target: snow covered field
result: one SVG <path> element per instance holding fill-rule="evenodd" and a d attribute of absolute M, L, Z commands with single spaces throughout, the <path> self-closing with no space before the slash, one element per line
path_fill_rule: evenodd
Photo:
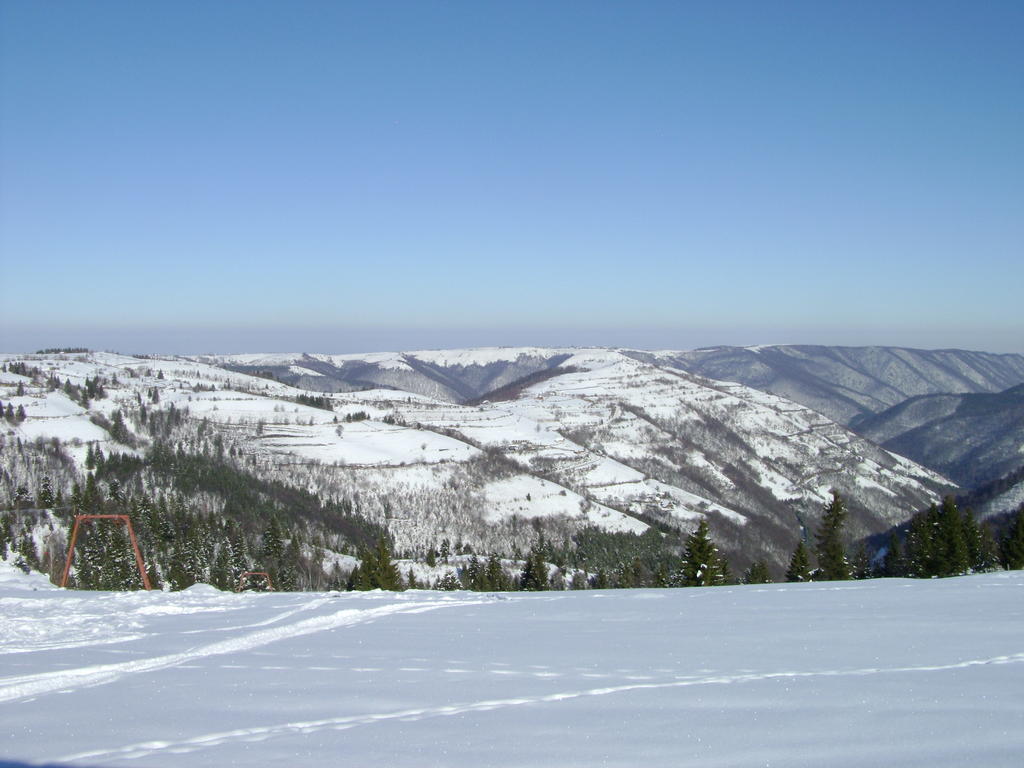
<path fill-rule="evenodd" d="M 180 593 L 75 593 L 54 589 L 39 576 L 27 577 L 0 563 L 0 765 L 106 766 L 345 765 L 422 766 L 865 766 L 1020 766 L 1024 743 L 1024 572 L 1001 573 L 934 581 L 886 580 L 698 589 L 597 591 L 525 594 L 437 593 L 226 594 L 202 585 Z"/>

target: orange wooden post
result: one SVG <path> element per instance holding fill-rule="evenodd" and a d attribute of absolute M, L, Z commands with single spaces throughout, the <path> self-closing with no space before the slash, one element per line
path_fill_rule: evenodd
<path fill-rule="evenodd" d="M 83 515 L 76 515 L 64 571 L 60 586 L 65 589 L 72 563 L 74 550 L 78 534 L 80 521 Z"/>
<path fill-rule="evenodd" d="M 65 567 L 60 587 L 66 587 L 67 582 L 73 559 L 80 523 L 91 520 L 104 519 L 110 519 L 127 526 L 137 565 L 143 585 L 146 590 L 152 590 L 152 586 L 145 569 L 144 563 L 130 519 L 129 515 L 103 514 L 80 514 L 75 516 L 75 521 Z"/>

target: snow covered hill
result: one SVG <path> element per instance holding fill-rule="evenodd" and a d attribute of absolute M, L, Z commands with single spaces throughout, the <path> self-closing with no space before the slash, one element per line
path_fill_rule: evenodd
<path fill-rule="evenodd" d="M 997 392 L 1024 382 L 1024 356 L 1013 354 L 994 354 L 961 350 L 923 350 L 892 347 L 845 347 L 798 345 L 748 347 L 716 347 L 680 352 L 634 353 L 638 358 L 720 380 L 735 381 L 776 394 L 809 407 L 842 424 L 848 425 L 858 416 L 880 412 L 912 396 L 945 393 L 974 393 Z"/>
<path fill-rule="evenodd" d="M 2 765 L 211 767 L 287 765 L 488 766 L 702 766 L 857 767 L 866 765 L 1017 768 L 1024 748 L 1024 615 L 1024 573 L 1017 571 L 929 581 L 886 580 L 693 589 L 494 594 L 418 592 L 395 593 L 229 594 L 201 585 L 176 593 L 67 592 L 0 565 L 0 719 L 3 723 Z"/>
<path fill-rule="evenodd" d="M 972 488 L 994 480 L 1024 466 L 1024 384 L 1002 392 L 989 394 L 929 395 L 912 398 L 879 414 L 858 421 L 856 427 L 859 433 L 891 450 L 898 452 L 947 475 L 961 485 Z"/>
<path fill-rule="evenodd" d="M 742 568 L 758 556 L 783 564 L 803 529 L 813 531 L 830 488 L 838 488 L 850 501 L 853 534 L 877 532 L 906 519 L 950 485 L 940 476 L 880 449 L 810 409 L 742 385 L 710 381 L 615 350 L 482 349 L 376 356 L 380 370 L 431 369 L 478 391 L 502 392 L 502 399 L 469 405 L 421 393 L 379 388 L 345 392 L 311 391 L 234 369 L 245 366 L 255 373 L 298 364 L 298 356 L 232 356 L 231 360 L 123 356 L 107 353 L 33 355 L 7 358 L 9 372 L 0 383 L 0 400 L 26 415 L 6 422 L 5 483 L 8 494 L 37 483 L 42 472 L 59 472 L 66 494 L 92 443 L 109 451 L 142 454 L 150 444 L 154 417 L 179 424 L 175 439 L 189 450 L 226 457 L 245 469 L 331 499 L 359 499 L 359 513 L 390 528 L 399 550 L 416 552 L 447 537 L 486 552 L 528 547 L 538 522 L 558 537 L 590 524 L 608 531 L 641 533 L 650 526 L 687 531 L 705 514 L 712 520 L 717 539 Z M 343 368 L 354 359 L 308 354 L 308 360 Z M 84 401 L 84 390 L 102 380 L 103 394 Z M 8 450 L 16 442 L 30 449 Z"/>

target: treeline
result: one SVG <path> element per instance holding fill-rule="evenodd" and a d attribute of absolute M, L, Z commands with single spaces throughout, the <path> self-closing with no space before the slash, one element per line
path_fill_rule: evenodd
<path fill-rule="evenodd" d="M 902 577 L 925 578 L 956 576 L 999 569 L 1024 569 L 1024 504 L 1015 514 L 1003 536 L 997 538 L 988 524 L 978 522 L 970 509 L 961 510 L 952 495 L 913 517 L 902 535 L 898 528 L 891 531 L 886 545 L 879 552 L 870 552 L 863 541 L 851 553 L 844 545 L 843 529 L 846 518 L 845 502 L 834 490 L 832 500 L 825 508 L 821 526 L 816 535 L 813 553 L 800 541 L 793 553 L 785 577 L 790 582 L 825 580 L 829 581 L 881 577 Z M 817 567 L 812 566 L 812 556 L 817 559 Z"/>
<path fill-rule="evenodd" d="M 131 516 L 153 585 L 180 590 L 200 581 L 230 590 L 244 571 L 268 572 L 276 589 L 464 589 L 484 591 L 699 586 L 774 581 L 768 562 L 758 559 L 737 578 L 715 542 L 707 518 L 688 535 L 651 529 L 643 534 L 613 533 L 592 526 L 550 537 L 544 523 L 533 521 L 533 543 L 528 550 L 476 553 L 467 543 L 446 541 L 425 551 L 397 553 L 387 529 L 363 517 L 352 498 L 330 501 L 280 480 L 266 479 L 243 469 L 214 435 L 208 447 L 194 454 L 159 438 L 144 455 L 110 454 L 89 445 L 84 483 L 74 483 L 68 495 L 44 476 L 35 488 L 19 488 L 14 508 L 52 509 L 63 527 L 56 546 L 40 547 L 30 528 L 10 514 L 0 522 L 0 554 L 13 553 L 18 564 L 56 574 L 63 562 L 71 526 L 76 514 L 122 514 Z M 793 582 L 856 579 L 889 576 L 929 578 L 1024 566 L 1024 505 L 1000 532 L 978 522 L 951 497 L 916 515 L 904 529 L 893 529 L 885 546 L 871 552 L 865 541 L 851 548 L 846 535 L 846 501 L 834 491 L 816 531 L 796 544 L 783 579 Z M 108 521 L 89 522 L 80 534 L 72 583 L 81 589 L 133 589 L 142 586 L 124 528 Z M 171 409 L 151 414 L 147 426 L 154 437 L 165 434 L 178 415 Z M 114 410 L 108 429 L 117 430 L 124 419 Z"/>
<path fill-rule="evenodd" d="M 297 523 L 288 524 L 273 514 L 256 530 L 228 517 L 197 512 L 180 493 L 131 493 L 116 478 L 100 484 L 96 472 L 89 472 L 83 486 L 75 485 L 65 505 L 59 495 L 48 498 L 45 486 L 38 498 L 41 507 L 49 502 L 61 527 L 52 531 L 44 551 L 38 551 L 33 535 L 32 516 L 18 521 L 9 513 L 0 523 L 0 555 L 6 556 L 8 549 L 16 551 L 16 566 L 48 572 L 55 581 L 62 571 L 77 515 L 128 515 L 145 561 L 147 575 L 154 588 L 184 589 L 196 583 L 209 583 L 222 589 L 233 589 L 243 571 L 268 571 L 277 589 L 324 589 L 330 576 L 323 571 L 324 547 Z M 69 587 L 84 589 L 129 590 L 143 587 L 126 526 L 113 519 L 83 519 L 79 524 Z"/>
<path fill-rule="evenodd" d="M 316 408 L 328 411 L 334 411 L 333 403 L 330 398 L 323 396 L 300 394 L 294 399 L 298 404 Z"/>

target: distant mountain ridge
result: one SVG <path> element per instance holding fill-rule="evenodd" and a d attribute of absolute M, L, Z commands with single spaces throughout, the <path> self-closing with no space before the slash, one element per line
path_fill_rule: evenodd
<path fill-rule="evenodd" d="M 1024 463 L 1024 385 L 1019 385 L 998 393 L 925 395 L 911 398 L 879 414 L 858 419 L 853 426 L 856 431 L 887 449 L 908 457 L 945 475 L 967 488 L 990 482 L 1016 470 Z"/>
<path fill-rule="evenodd" d="M 751 347 L 713 347 L 689 351 L 629 352 L 632 356 L 655 364 L 677 368 L 712 379 L 736 382 L 778 395 L 811 408 L 841 424 L 852 425 L 856 419 L 881 412 L 911 397 L 920 395 L 999 392 L 1024 382 L 1024 356 L 1017 354 L 998 354 L 960 350 L 925 350 L 896 347 L 849 347 L 797 345 Z"/>
<path fill-rule="evenodd" d="M 467 352 L 425 351 L 401 353 L 373 353 L 365 355 L 292 354 L 208 356 L 200 359 L 242 373 L 271 375 L 279 381 L 301 388 L 325 392 L 348 392 L 382 388 L 399 390 L 456 403 L 478 400 L 493 392 L 557 367 L 573 354 L 573 350 L 534 348 L 484 348 L 477 356 Z"/>
<path fill-rule="evenodd" d="M 923 350 L 893 347 L 799 346 L 719 347 L 682 351 L 616 350 L 622 354 L 645 363 L 672 368 L 719 381 L 735 382 L 777 395 L 810 408 L 845 426 L 918 395 L 999 392 L 1024 382 L 1024 356 L 957 350 Z M 292 386 L 324 392 L 344 392 L 378 388 L 396 389 L 456 403 L 482 400 L 491 392 L 556 368 L 581 349 L 524 347 L 445 351 L 335 355 L 288 354 L 207 356 L 199 359 L 243 373 L 267 373 Z"/>

